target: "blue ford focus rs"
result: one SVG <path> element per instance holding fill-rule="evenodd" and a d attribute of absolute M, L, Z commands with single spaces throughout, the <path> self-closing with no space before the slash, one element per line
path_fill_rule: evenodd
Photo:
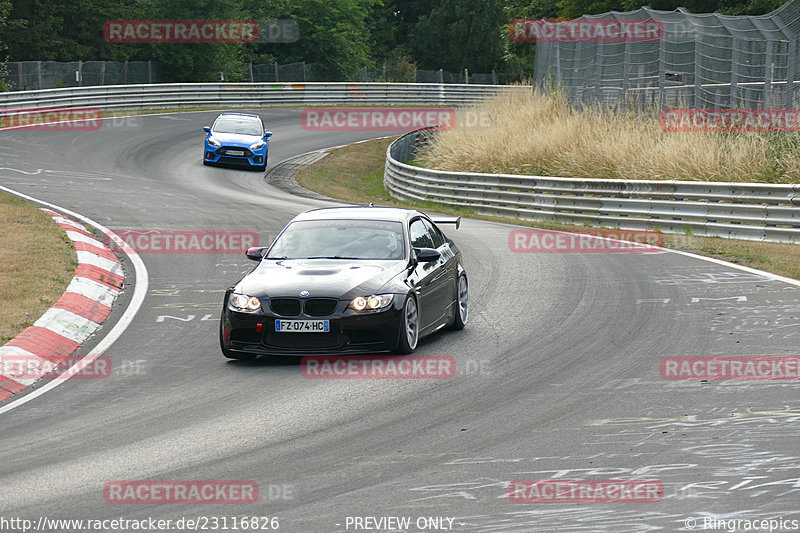
<path fill-rule="evenodd" d="M 269 139 L 273 133 L 265 130 L 261 118 L 255 115 L 236 113 L 222 113 L 217 117 L 212 126 L 202 128 L 207 133 L 204 143 L 204 152 L 203 161 L 204 165 L 219 164 L 245 166 L 263 171 L 266 167 L 268 158 Z"/>

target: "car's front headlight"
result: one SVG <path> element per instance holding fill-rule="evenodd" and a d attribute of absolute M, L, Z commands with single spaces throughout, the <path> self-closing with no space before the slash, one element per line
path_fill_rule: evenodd
<path fill-rule="evenodd" d="M 221 143 L 216 140 L 216 139 L 212 137 L 208 137 L 207 142 L 212 146 L 218 147 L 221 146 Z"/>
<path fill-rule="evenodd" d="M 258 141 L 258 142 L 251 144 L 249 148 L 251 149 L 249 150 L 259 150 L 264 147 L 265 144 L 264 141 Z"/>
<path fill-rule="evenodd" d="M 350 303 L 348 307 L 357 311 L 366 311 L 383 309 L 389 306 L 393 300 L 394 294 L 383 294 L 381 295 L 372 295 L 364 297 L 359 296 L 353 299 Z"/>
<path fill-rule="evenodd" d="M 239 310 L 248 311 L 255 311 L 261 308 L 261 304 L 258 298 L 239 293 L 232 293 L 229 301 L 231 306 Z"/>

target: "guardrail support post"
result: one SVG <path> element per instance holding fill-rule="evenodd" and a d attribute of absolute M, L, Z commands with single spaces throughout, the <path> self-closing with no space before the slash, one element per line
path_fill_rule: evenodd
<path fill-rule="evenodd" d="M 658 78 L 658 109 L 664 109 L 665 105 L 665 99 L 666 95 L 665 90 L 666 81 L 665 77 L 666 63 L 666 39 L 662 37 L 659 41 L 659 48 L 658 67 L 659 71 Z"/>
<path fill-rule="evenodd" d="M 81 85 L 82 87 L 82 65 L 83 63 L 80 59 L 78 62 L 78 68 L 76 72 L 76 76 L 79 88 Z"/>
<path fill-rule="evenodd" d="M 440 68 L 438 73 L 439 83 L 442 84 L 444 83 L 443 76 L 443 70 L 444 69 Z"/>
<path fill-rule="evenodd" d="M 306 82 L 306 65 L 304 61 L 302 62 L 303 76 L 303 82 Z"/>
<path fill-rule="evenodd" d="M 789 43 L 787 67 L 786 93 L 784 107 L 789 108 L 795 107 L 794 99 L 795 89 L 795 73 L 794 69 L 797 61 L 797 49 L 798 39 L 791 39 Z"/>
<path fill-rule="evenodd" d="M 249 74 L 251 83 L 254 83 L 254 79 L 252 62 L 249 62 Z"/>
<path fill-rule="evenodd" d="M 41 65 L 41 61 L 37 61 L 37 73 L 38 87 L 40 90 L 43 89 L 42 78 Z M 22 79 L 22 62 L 18 62 L 19 70 L 19 76 L 20 82 Z"/>
<path fill-rule="evenodd" d="M 695 31 L 694 48 L 694 57 L 695 61 L 694 76 L 694 100 L 691 106 L 695 108 L 703 107 L 702 96 L 701 74 L 700 67 L 703 63 L 703 59 L 700 50 L 702 42 L 702 33 L 699 31 Z"/>
<path fill-rule="evenodd" d="M 100 71 L 100 85 L 104 85 L 104 79 L 106 67 L 106 61 L 101 62 Z"/>
<path fill-rule="evenodd" d="M 274 72 L 275 82 L 278 82 L 279 80 L 278 68 L 278 64 L 276 60 L 274 63 Z"/>
<path fill-rule="evenodd" d="M 733 108 L 737 107 L 740 99 L 739 90 L 737 85 L 739 80 L 739 62 L 740 60 L 738 56 L 739 40 L 735 35 L 732 39 L 731 64 L 731 77 L 730 100 L 729 107 Z"/>
<path fill-rule="evenodd" d="M 763 105 L 768 108 L 772 106 L 772 96 L 774 69 L 773 44 L 773 40 L 768 40 L 766 43 L 765 63 L 764 68 L 765 69 L 764 76 L 765 80 Z"/>

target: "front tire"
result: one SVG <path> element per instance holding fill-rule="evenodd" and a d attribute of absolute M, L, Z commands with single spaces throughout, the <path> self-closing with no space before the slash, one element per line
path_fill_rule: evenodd
<path fill-rule="evenodd" d="M 468 282 L 465 274 L 460 275 L 457 287 L 457 294 L 455 315 L 451 328 L 455 330 L 462 330 L 466 325 L 468 318 L 469 307 L 468 306 Z"/>
<path fill-rule="evenodd" d="M 419 339 L 419 315 L 416 298 L 410 294 L 407 297 L 403 307 L 400 336 L 397 351 L 400 354 L 411 354 L 416 347 Z"/>

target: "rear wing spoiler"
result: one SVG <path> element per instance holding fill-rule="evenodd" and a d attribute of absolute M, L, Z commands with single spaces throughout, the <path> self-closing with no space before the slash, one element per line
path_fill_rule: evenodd
<path fill-rule="evenodd" d="M 455 217 L 451 216 L 430 216 L 431 220 L 437 225 L 448 224 L 454 224 L 456 229 L 458 229 L 460 225 L 461 220 L 460 216 Z"/>

